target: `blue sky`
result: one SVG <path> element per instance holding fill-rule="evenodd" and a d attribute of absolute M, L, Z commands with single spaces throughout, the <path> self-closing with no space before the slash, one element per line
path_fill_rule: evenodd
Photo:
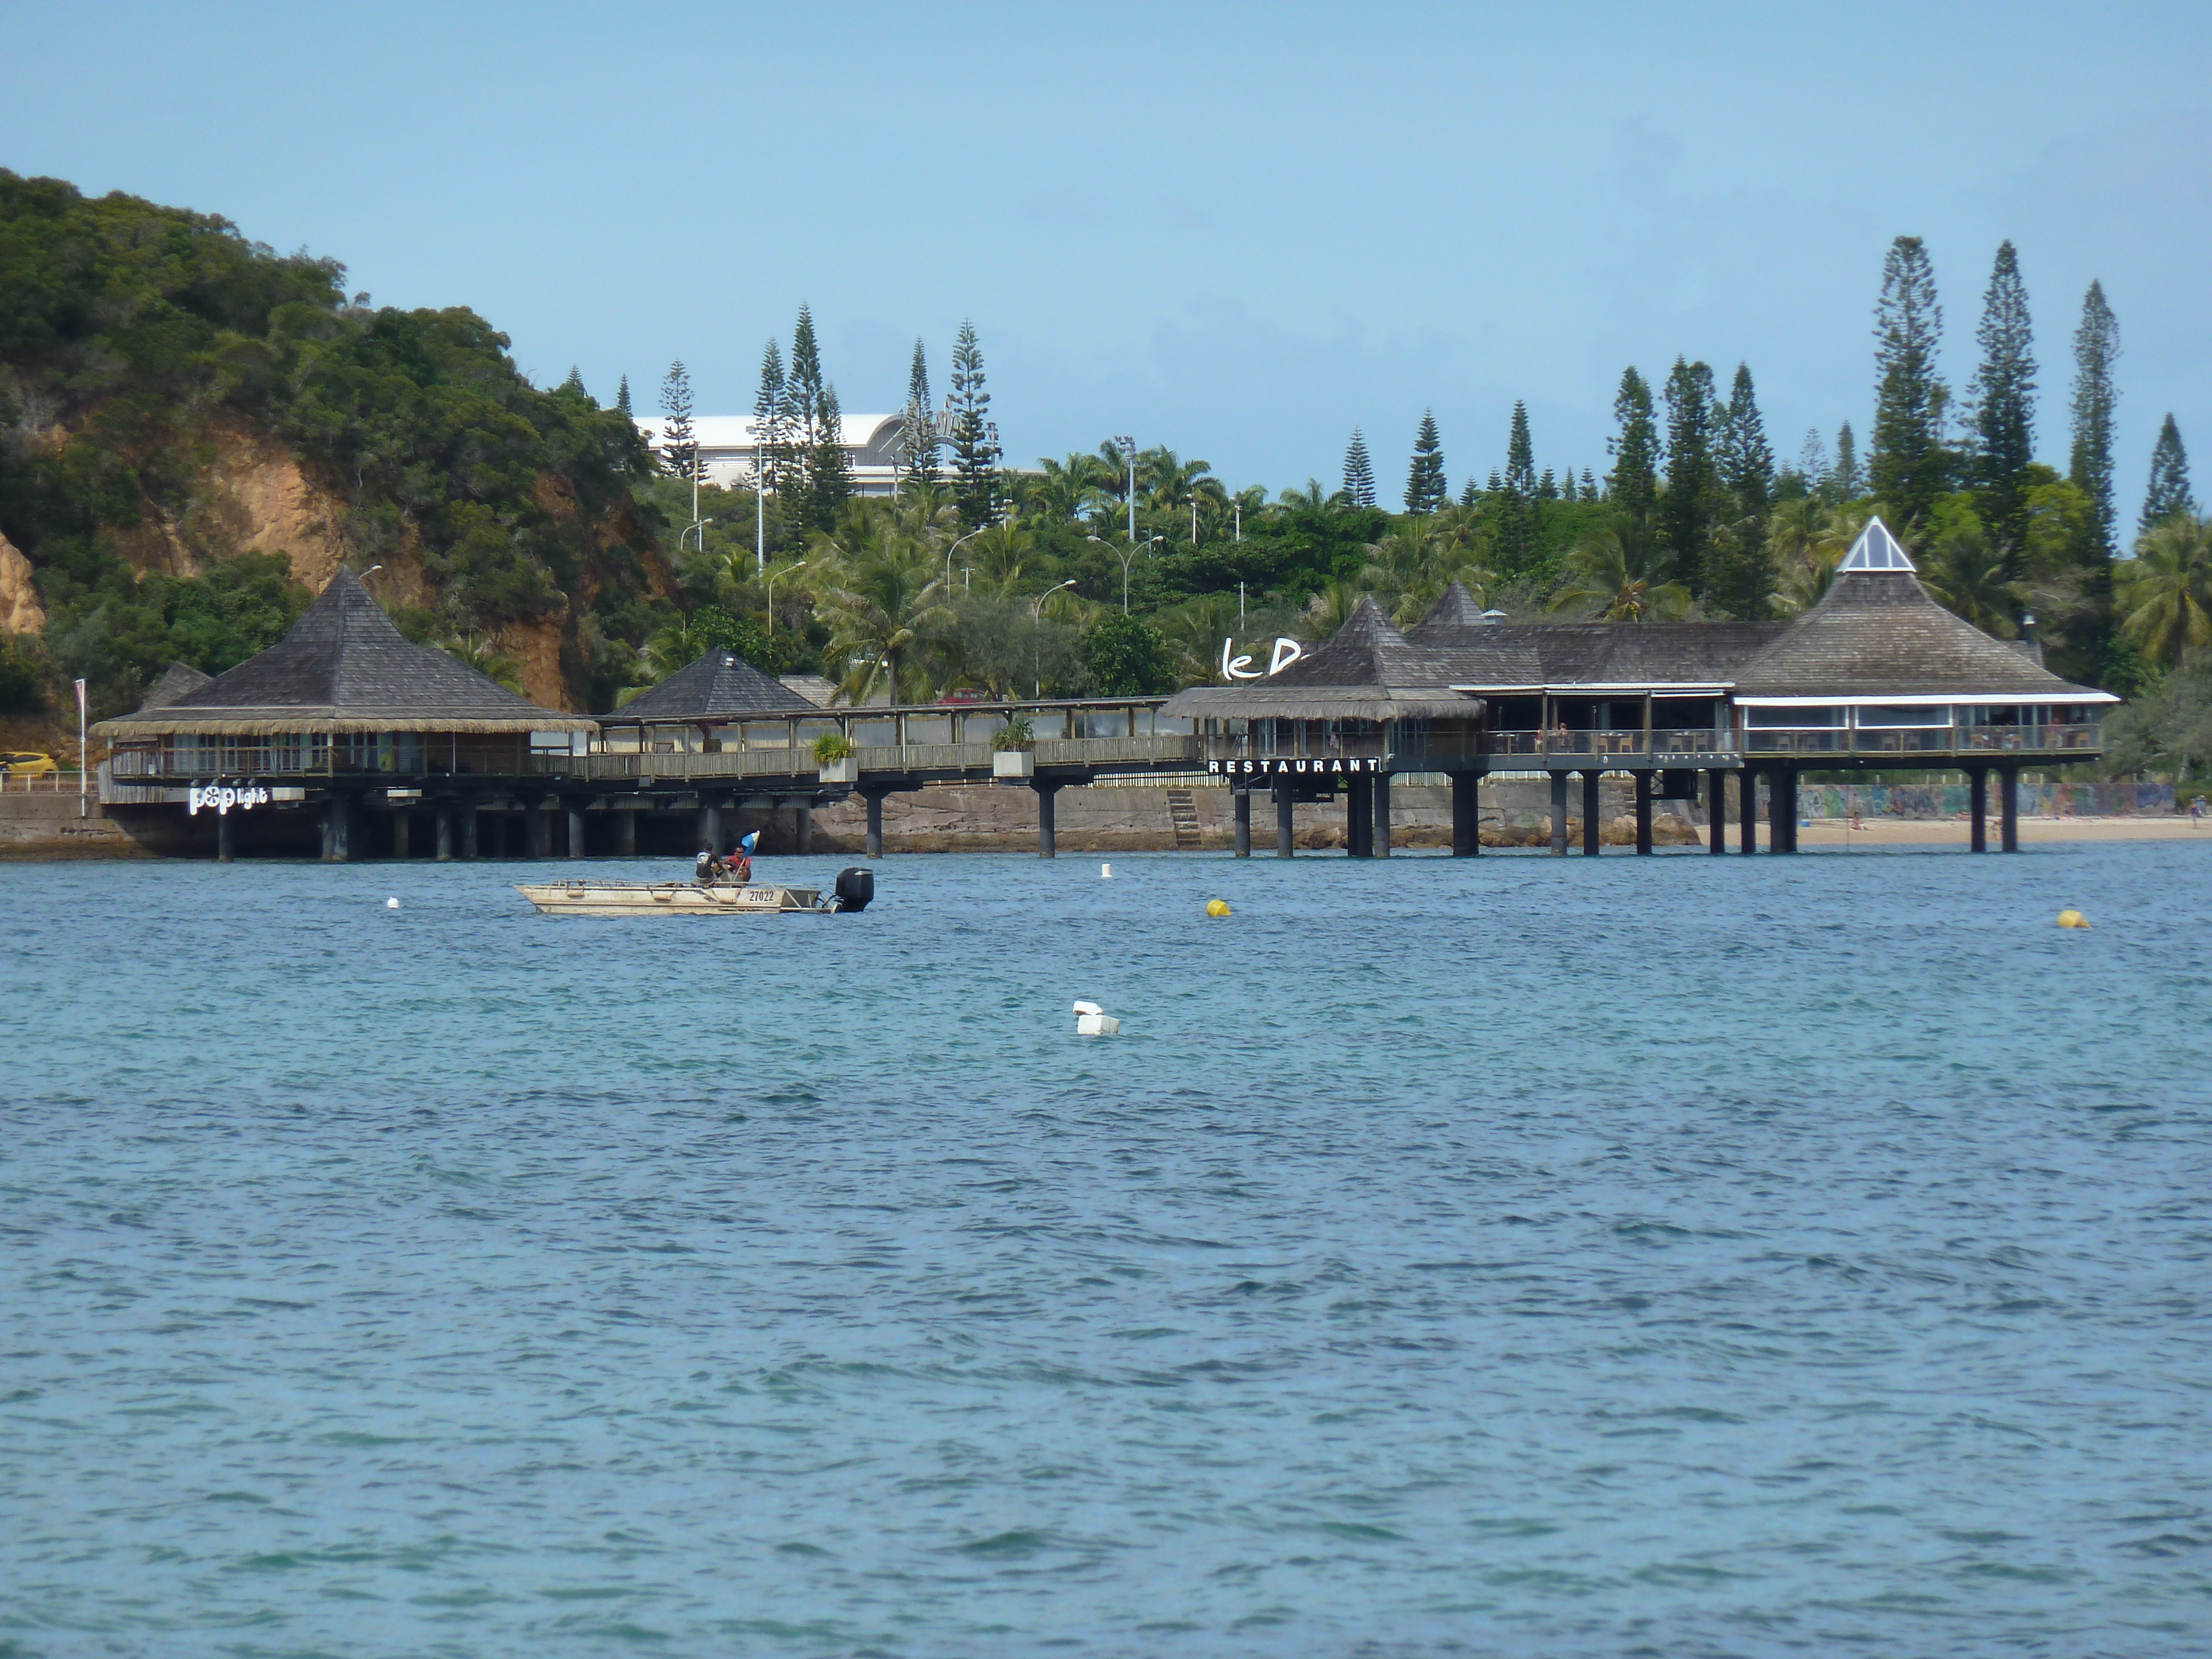
<path fill-rule="evenodd" d="M 2211 469 L 2212 6 L 1944 5 L 1117 6 L 15 6 L 0 21 L 0 166 L 223 214 L 258 240 L 340 258 L 379 303 L 471 306 L 509 333 L 526 371 L 553 380 L 575 362 L 603 398 L 627 371 L 644 407 L 672 357 L 690 363 L 703 411 L 749 408 L 762 344 L 807 300 L 848 410 L 896 407 L 914 337 L 926 338 L 939 397 L 961 318 L 975 319 L 1007 450 L 1023 461 L 1126 433 L 1208 459 L 1235 485 L 1336 479 L 1349 431 L 1364 427 L 1393 495 L 1423 408 L 1434 406 L 1454 482 L 1500 465 L 1513 399 L 1528 401 L 1540 465 L 1602 468 L 1612 394 L 1626 362 L 1658 380 L 1678 353 L 1753 368 L 1778 451 L 1871 413 L 1870 313 L 1884 247 L 1899 232 L 1929 239 L 1946 307 L 1948 372 L 1962 386 L 1991 255 L 2004 236 L 2019 245 L 2043 362 L 2039 449 L 2063 465 L 2069 337 L 2087 283 L 2100 276 L 2124 328 L 2120 507 L 2131 523 L 2158 421 L 2169 408 Z"/>

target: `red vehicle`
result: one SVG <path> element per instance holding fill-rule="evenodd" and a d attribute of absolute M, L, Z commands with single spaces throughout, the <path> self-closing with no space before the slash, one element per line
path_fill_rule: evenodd
<path fill-rule="evenodd" d="M 939 698 L 939 706 L 973 704 L 992 701 L 988 691 L 972 688 L 963 688 L 948 691 Z"/>

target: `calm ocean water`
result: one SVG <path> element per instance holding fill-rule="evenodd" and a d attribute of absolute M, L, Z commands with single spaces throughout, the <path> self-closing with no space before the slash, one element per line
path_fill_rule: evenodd
<path fill-rule="evenodd" d="M 0 1655 L 2200 1655 L 2212 1630 L 2212 844 L 1778 859 L 1132 858 L 895 858 L 865 916 L 631 924 L 538 918 L 509 887 L 527 866 L 16 866 L 0 868 L 9 1022 L 0 1114 Z M 1077 1040 L 1069 1004 L 1089 995 L 1126 1020 L 1119 1039 Z M 826 878 L 842 860 L 772 860 L 763 875 Z"/>

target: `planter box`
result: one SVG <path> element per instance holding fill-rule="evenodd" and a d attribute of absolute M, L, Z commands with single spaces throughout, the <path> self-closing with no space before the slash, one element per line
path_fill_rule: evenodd
<path fill-rule="evenodd" d="M 1035 757 L 1033 750 L 998 750 L 993 752 L 993 775 L 995 780 L 1028 780 L 1034 776 Z"/>
<path fill-rule="evenodd" d="M 859 765 L 856 756 L 849 756 L 841 759 L 821 763 L 818 769 L 819 780 L 822 784 L 853 784 L 858 782 Z"/>

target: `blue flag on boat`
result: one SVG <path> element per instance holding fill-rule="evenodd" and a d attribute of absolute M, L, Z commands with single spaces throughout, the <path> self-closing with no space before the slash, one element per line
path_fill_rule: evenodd
<path fill-rule="evenodd" d="M 755 845 L 760 831 L 756 830 L 743 836 L 738 843 L 741 850 L 746 857 L 751 857 Z"/>

